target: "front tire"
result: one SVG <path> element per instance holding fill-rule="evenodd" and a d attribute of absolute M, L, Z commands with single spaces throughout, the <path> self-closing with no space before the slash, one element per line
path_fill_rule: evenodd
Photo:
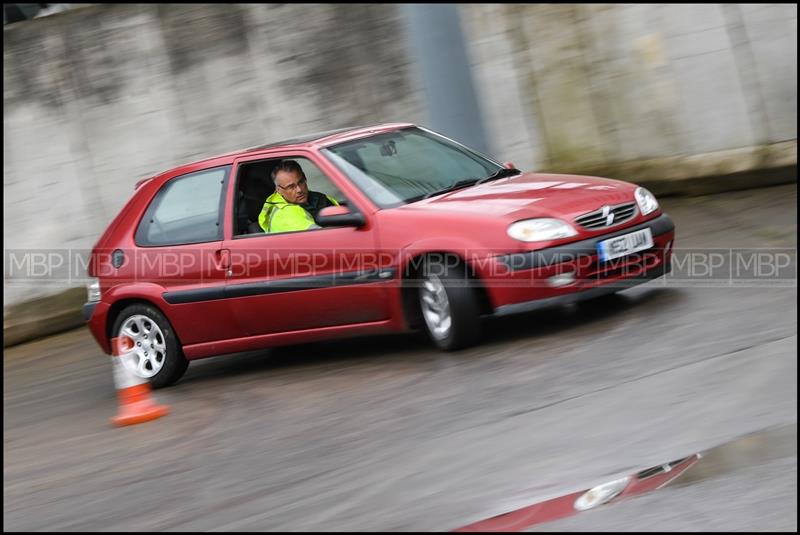
<path fill-rule="evenodd" d="M 188 364 L 173 328 L 165 316 L 153 306 L 141 302 L 125 307 L 116 318 L 112 330 L 112 337 L 128 336 L 133 340 L 133 358 L 125 359 L 124 364 L 134 375 L 148 380 L 153 388 L 161 388 L 172 385 L 180 379 L 186 371 Z"/>
<path fill-rule="evenodd" d="M 438 260 L 428 260 L 423 266 L 419 279 L 419 304 L 423 322 L 429 337 L 443 351 L 452 351 L 473 345 L 479 340 L 481 327 L 479 301 L 475 289 L 471 288 L 463 266 L 454 267 Z"/>

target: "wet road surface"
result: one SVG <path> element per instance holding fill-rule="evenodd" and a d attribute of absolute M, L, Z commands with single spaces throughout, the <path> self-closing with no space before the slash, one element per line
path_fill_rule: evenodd
<path fill-rule="evenodd" d="M 113 428 L 108 420 L 117 410 L 110 358 L 102 354 L 85 328 L 8 349 L 4 356 L 4 526 L 6 530 L 263 530 L 447 530 L 700 451 L 705 451 L 760 431 L 791 428 L 797 421 L 797 291 L 795 266 L 792 280 L 758 284 L 657 280 L 596 303 L 486 320 L 483 344 L 449 355 L 435 351 L 420 335 L 396 335 L 319 343 L 196 361 L 179 384 L 154 393 L 158 401 L 170 405 L 171 413 L 162 419 L 128 428 Z M 796 529 L 796 431 L 793 445 L 776 457 L 688 484 L 671 486 L 624 503 L 546 525 L 540 529 L 591 530 L 735 530 L 726 493 L 735 493 L 738 514 L 751 519 L 739 529 Z M 661 203 L 677 225 L 677 248 L 692 251 L 725 248 L 790 248 L 796 258 L 796 185 L 689 199 L 666 199 Z"/>
<path fill-rule="evenodd" d="M 754 433 L 704 452 L 701 461 L 669 486 L 649 494 L 560 521 L 540 525 L 525 531 L 548 531 L 577 532 L 600 531 L 610 532 L 683 531 L 754 532 L 797 532 L 797 510 L 792 505 L 797 501 L 797 423 Z"/>

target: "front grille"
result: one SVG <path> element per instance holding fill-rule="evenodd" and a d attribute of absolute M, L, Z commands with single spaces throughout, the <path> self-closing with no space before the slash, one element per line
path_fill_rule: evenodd
<path fill-rule="evenodd" d="M 618 225 L 632 219 L 636 213 L 636 206 L 634 202 L 615 206 L 607 206 L 595 211 L 583 215 L 576 218 L 575 221 L 584 228 L 591 230 L 601 229 Z M 609 225 L 609 218 L 613 213 L 613 218 Z"/>

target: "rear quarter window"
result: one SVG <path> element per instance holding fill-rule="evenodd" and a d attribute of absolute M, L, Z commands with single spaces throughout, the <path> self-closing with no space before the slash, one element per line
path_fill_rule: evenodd
<path fill-rule="evenodd" d="M 154 197 L 140 222 L 135 235 L 137 246 L 160 246 L 199 243 L 222 240 L 222 228 L 225 186 L 231 167 L 227 166 L 193 173 L 174 178 L 164 184 Z"/>

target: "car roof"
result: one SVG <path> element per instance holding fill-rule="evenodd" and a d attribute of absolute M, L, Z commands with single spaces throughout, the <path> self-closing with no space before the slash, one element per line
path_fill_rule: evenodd
<path fill-rule="evenodd" d="M 363 137 L 370 134 L 377 133 L 415 126 L 411 123 L 384 123 L 375 125 L 343 128 L 315 133 L 238 150 L 188 163 L 173 168 L 149 178 L 142 179 L 137 183 L 136 188 L 154 178 L 169 178 L 202 169 L 229 164 L 239 157 L 277 148 L 320 148 L 352 139 Z"/>
<path fill-rule="evenodd" d="M 339 134 L 362 129 L 365 127 L 359 126 L 357 127 L 353 127 L 343 128 L 310 134 L 295 138 L 273 142 L 267 144 L 246 149 L 241 152 L 250 152 L 272 148 L 289 145 L 299 145 L 306 144 Z"/>

